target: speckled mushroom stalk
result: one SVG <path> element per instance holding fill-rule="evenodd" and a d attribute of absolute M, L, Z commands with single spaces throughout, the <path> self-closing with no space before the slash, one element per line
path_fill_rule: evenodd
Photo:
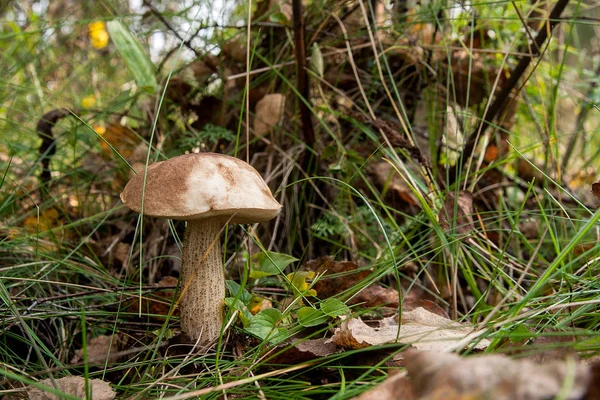
<path fill-rule="evenodd" d="M 182 277 L 181 281 L 182 291 L 182 297 L 180 303 L 180 310 L 182 331 L 194 341 L 199 338 L 202 343 L 218 337 L 223 321 L 223 300 L 225 296 L 225 286 L 220 239 L 220 232 L 224 225 L 217 220 L 211 219 L 188 221 L 184 239 L 182 255 Z"/>

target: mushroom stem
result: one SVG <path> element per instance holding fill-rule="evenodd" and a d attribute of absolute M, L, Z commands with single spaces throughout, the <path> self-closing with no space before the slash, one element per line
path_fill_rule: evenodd
<path fill-rule="evenodd" d="M 182 265 L 182 277 L 181 284 L 183 296 L 179 304 L 181 319 L 181 328 L 183 333 L 194 342 L 200 338 L 200 343 L 206 343 L 218 337 L 223 323 L 223 300 L 225 296 L 225 287 L 220 240 L 220 233 L 223 223 L 213 219 L 201 219 L 203 220 L 188 221 L 183 244 Z"/>

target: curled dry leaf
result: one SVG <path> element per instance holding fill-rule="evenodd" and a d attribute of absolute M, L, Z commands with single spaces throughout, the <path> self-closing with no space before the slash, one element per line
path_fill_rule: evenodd
<path fill-rule="evenodd" d="M 410 350 L 405 353 L 406 367 L 415 391 L 416 398 L 441 399 L 440 394 L 451 391 L 456 396 L 452 398 L 463 398 L 467 395 L 475 399 L 494 399 L 539 400 L 553 398 L 560 393 L 565 394 L 565 399 L 581 399 L 586 394 L 588 385 L 591 380 L 590 366 L 560 361 L 553 361 L 539 364 L 526 360 L 514 360 L 502 355 L 483 355 L 464 358 L 454 354 Z"/>
<path fill-rule="evenodd" d="M 123 338 L 119 333 L 111 336 L 104 335 L 100 335 L 91 339 L 87 344 L 87 361 L 90 363 L 102 363 L 108 359 L 109 364 L 118 361 L 118 353 L 123 343 Z M 76 355 L 72 358 L 71 363 L 77 363 L 84 360 L 84 349 L 80 349 L 76 351 Z"/>
<path fill-rule="evenodd" d="M 274 129 L 281 119 L 285 104 L 285 96 L 278 93 L 265 95 L 256 105 L 256 115 L 254 121 L 254 134 L 261 137 L 269 133 Z"/>
<path fill-rule="evenodd" d="M 464 190 L 459 192 L 458 198 L 452 193 L 448 193 L 442 209 L 439 215 L 439 222 L 443 229 L 448 230 L 455 227 L 457 233 L 462 234 L 468 234 L 474 229 L 473 214 L 473 196 L 471 192 Z"/>
<path fill-rule="evenodd" d="M 420 306 L 411 311 L 402 312 L 402 322 L 399 328 L 398 323 L 394 317 L 386 318 L 380 321 L 378 327 L 372 327 L 366 324 L 359 318 L 351 318 L 343 322 L 341 326 L 336 329 L 331 341 L 339 346 L 351 349 L 357 349 L 395 342 L 409 344 L 418 349 L 426 350 L 449 351 L 466 347 L 470 342 L 473 335 L 473 327 L 452 321 L 449 319 L 428 311 Z M 484 339 L 474 344 L 475 349 L 483 350 L 489 346 L 489 341 Z"/>
<path fill-rule="evenodd" d="M 66 394 L 82 399 L 86 399 L 86 393 L 85 378 L 78 376 L 68 376 L 59 379 L 55 379 L 57 389 Z M 98 379 L 93 379 L 88 382 L 92 394 L 90 399 L 97 400 L 112 400 L 115 398 L 116 394 L 111 388 L 108 383 Z M 30 387 L 27 392 L 30 400 L 58 400 L 59 396 L 55 395 L 34 387 Z M 40 383 L 51 388 L 53 387 L 53 382 L 49 379 L 40 382 Z"/>

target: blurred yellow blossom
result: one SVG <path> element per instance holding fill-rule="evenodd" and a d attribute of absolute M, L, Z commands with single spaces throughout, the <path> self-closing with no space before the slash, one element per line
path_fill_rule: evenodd
<path fill-rule="evenodd" d="M 103 125 L 96 125 L 93 127 L 96 133 L 100 135 L 104 135 L 106 132 L 106 127 Z"/>
<path fill-rule="evenodd" d="M 93 107 L 96 103 L 96 99 L 95 96 L 91 95 L 87 96 L 85 96 L 81 101 L 81 106 L 84 108 L 89 108 Z"/>
<path fill-rule="evenodd" d="M 109 35 L 106 29 L 106 24 L 102 21 L 94 21 L 89 24 L 89 34 L 92 46 L 96 49 L 101 49 L 107 46 L 109 39 Z"/>

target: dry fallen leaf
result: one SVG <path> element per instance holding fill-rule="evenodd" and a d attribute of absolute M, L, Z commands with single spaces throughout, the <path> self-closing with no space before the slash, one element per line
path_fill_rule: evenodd
<path fill-rule="evenodd" d="M 198 83 L 202 85 L 206 85 L 210 76 L 216 72 L 216 69 L 213 61 L 209 55 L 206 60 L 201 59 L 197 59 L 188 65 Z"/>
<path fill-rule="evenodd" d="M 104 140 L 100 140 L 100 145 L 103 151 L 103 156 L 110 158 L 115 157 L 115 149 L 123 157 L 129 160 L 140 140 L 134 131 L 127 127 L 117 122 L 115 123 L 111 123 L 106 126 L 104 131 L 101 135 Z"/>
<path fill-rule="evenodd" d="M 586 364 L 590 366 L 591 372 L 591 377 L 590 382 L 587 388 L 587 395 L 586 400 L 596 400 L 600 399 L 600 359 L 597 355 L 595 360 L 590 361 L 590 359 L 586 360 Z"/>
<path fill-rule="evenodd" d="M 471 192 L 464 190 L 459 192 L 458 198 L 452 193 L 448 193 L 442 209 L 439 215 L 439 222 L 443 229 L 447 230 L 454 226 L 458 234 L 468 234 L 474 229 L 473 216 L 473 197 Z"/>
<path fill-rule="evenodd" d="M 600 181 L 592 184 L 592 188 L 591 190 L 592 194 L 596 197 L 596 199 L 600 200 Z"/>
<path fill-rule="evenodd" d="M 523 359 L 513 360 L 503 355 L 481 355 L 464 358 L 455 354 L 410 350 L 403 352 L 408 377 L 401 373 L 390 375 L 383 383 L 355 398 L 357 400 L 390 400 L 394 399 L 413 400 L 541 400 L 553 398 L 560 394 L 566 399 L 597 399 L 595 372 L 592 366 L 561 361 L 538 363 Z"/>
<path fill-rule="evenodd" d="M 441 393 L 454 392 L 453 398 L 493 399 L 538 400 L 553 398 L 560 393 L 566 394 L 565 399 L 581 399 L 585 394 L 591 379 L 590 369 L 588 365 L 556 361 L 539 364 L 526 360 L 513 360 L 503 355 L 481 355 L 463 358 L 455 354 L 411 350 L 405 352 L 406 367 L 417 397 L 423 399 L 442 399 Z"/>
<path fill-rule="evenodd" d="M 421 307 L 428 311 L 449 320 L 449 317 L 446 311 L 436 303 L 430 300 L 407 296 L 403 299 L 402 306 L 402 312 L 412 311 L 420 307 Z"/>
<path fill-rule="evenodd" d="M 389 162 L 379 162 L 369 168 L 370 174 L 374 179 L 374 183 L 381 191 L 385 197 L 385 201 L 392 205 L 396 209 L 404 211 L 409 210 L 411 214 L 416 211 L 419 206 L 418 201 L 406 182 L 392 166 Z"/>
<path fill-rule="evenodd" d="M 236 62 L 241 63 L 245 63 L 246 59 L 246 53 L 247 51 L 246 46 L 241 43 L 234 38 L 226 42 L 221 45 L 221 51 L 223 56 Z"/>
<path fill-rule="evenodd" d="M 380 400 L 397 399 L 410 400 L 414 399 L 414 392 L 412 384 L 403 373 L 397 373 L 388 377 L 384 382 L 354 398 L 354 400 Z"/>
<path fill-rule="evenodd" d="M 256 105 L 254 124 L 254 131 L 255 135 L 261 137 L 271 132 L 277 125 L 281 119 L 285 105 L 285 96 L 278 93 L 265 95 Z"/>
<path fill-rule="evenodd" d="M 118 242 L 115 247 L 113 252 L 114 258 L 120 262 L 122 266 L 124 266 L 128 265 L 129 260 L 129 256 L 131 249 L 131 245 L 127 243 L 123 242 Z"/>
<path fill-rule="evenodd" d="M 41 235 L 38 244 L 39 248 L 47 251 L 51 251 L 55 250 L 59 243 L 69 239 L 69 232 L 63 227 L 63 220 L 60 215 L 58 210 L 54 208 L 49 208 L 38 214 L 32 215 L 26 218 L 23 222 L 23 226 L 28 233 L 36 235 L 39 233 L 47 233 L 48 234 Z"/>
<path fill-rule="evenodd" d="M 312 287 L 318 294 L 320 299 L 325 299 L 339 294 L 350 288 L 373 273 L 369 270 L 359 270 L 356 263 L 348 261 L 335 261 L 331 256 L 325 256 L 307 262 L 302 268 L 308 271 L 313 271 L 318 275 L 323 275 Z M 331 275 L 337 275 L 332 277 Z"/>
<path fill-rule="evenodd" d="M 296 364 L 322 357 L 326 357 L 339 351 L 339 349 L 335 344 L 330 342 L 325 338 L 315 339 L 303 340 L 289 348 L 290 343 L 285 343 L 277 346 L 277 350 L 273 353 L 286 349 L 283 353 L 277 354 L 272 358 L 268 359 L 268 363 L 281 364 Z"/>
<path fill-rule="evenodd" d="M 397 308 L 399 303 L 400 297 L 396 289 L 383 287 L 378 284 L 374 284 L 367 287 L 355 296 L 349 303 L 352 304 L 360 303 L 363 307 L 367 307 L 369 308 L 379 306 L 385 306 L 395 308 Z"/>
<path fill-rule="evenodd" d="M 87 344 L 87 359 L 88 363 L 104 363 L 108 356 L 108 362 L 111 363 L 116 362 L 118 358 L 117 354 L 123 341 L 121 334 L 116 334 L 112 336 L 100 335 L 91 339 Z M 74 364 L 83 360 L 84 353 L 84 349 L 79 349 L 70 362 Z"/>
<path fill-rule="evenodd" d="M 394 317 L 386 318 L 380 321 L 378 327 L 372 327 L 366 324 L 359 318 L 351 318 L 342 322 L 341 326 L 335 329 L 335 333 L 330 340 L 339 346 L 351 349 L 357 349 L 395 342 L 409 344 L 418 349 L 426 350 L 449 351 L 457 349 L 462 349 L 470 343 L 473 332 L 473 327 L 452 321 L 449 319 L 428 311 L 420 306 L 411 311 L 402 312 L 402 322 L 400 326 Z M 480 350 L 486 349 L 490 342 L 484 339 L 476 343 L 473 347 Z"/>
<path fill-rule="evenodd" d="M 59 379 L 55 379 L 57 389 L 66 394 L 82 399 L 86 398 L 85 378 L 78 376 L 68 376 Z M 115 398 L 116 394 L 110 387 L 108 383 L 98 379 L 93 379 L 88 382 L 92 394 L 91 397 L 92 400 L 112 400 Z M 58 400 L 59 396 L 55 395 L 34 387 L 30 387 L 28 390 L 28 395 L 30 400 Z M 39 382 L 47 387 L 53 387 L 53 382 L 49 379 Z"/>
<path fill-rule="evenodd" d="M 50 208 L 41 212 L 39 215 L 32 215 L 24 220 L 23 225 L 28 231 L 32 233 L 38 232 L 45 232 L 58 227 L 62 225 L 63 223 L 58 211 L 54 208 Z"/>

